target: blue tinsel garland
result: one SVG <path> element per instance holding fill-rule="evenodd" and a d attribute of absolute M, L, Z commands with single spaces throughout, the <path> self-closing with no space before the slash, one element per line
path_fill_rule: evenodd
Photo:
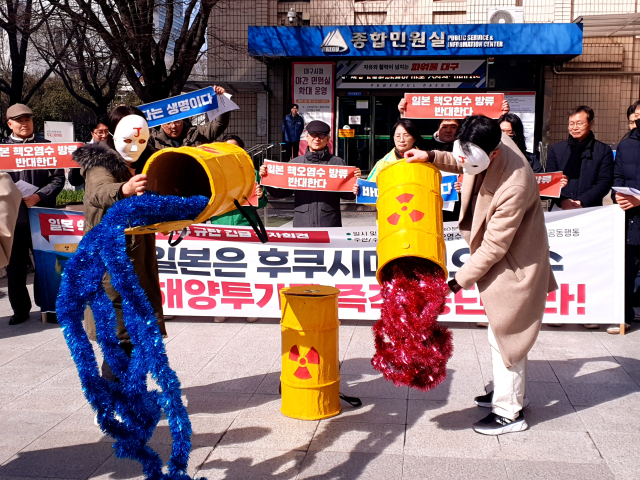
<path fill-rule="evenodd" d="M 125 228 L 186 219 L 195 219 L 206 207 L 208 199 L 202 196 L 186 197 L 162 196 L 149 193 L 115 202 L 100 223 L 84 236 L 74 256 L 69 260 L 64 271 L 57 301 L 57 316 L 78 371 L 85 396 L 97 413 L 98 421 L 103 431 L 117 440 L 114 445 L 116 457 L 133 459 L 141 462 L 146 479 L 189 479 L 187 468 L 191 445 L 191 426 L 187 412 L 182 402 L 180 383 L 175 373 L 169 366 L 163 341 L 152 306 L 140 284 L 126 250 Z M 124 322 L 134 347 L 130 359 L 120 347 L 116 332 L 116 315 L 114 307 L 105 292 L 102 281 L 106 271 L 110 273 L 112 286 L 121 294 Z M 167 416 L 173 440 L 171 456 L 168 465 L 168 475 L 162 472 L 163 462 L 159 455 L 147 445 L 164 410 Z M 120 382 L 111 382 L 101 378 L 94 352 L 83 325 L 84 311 L 87 305 L 91 306 L 96 324 L 97 340 L 108 363 Z M 151 373 L 161 390 L 147 390 L 147 373 Z"/>

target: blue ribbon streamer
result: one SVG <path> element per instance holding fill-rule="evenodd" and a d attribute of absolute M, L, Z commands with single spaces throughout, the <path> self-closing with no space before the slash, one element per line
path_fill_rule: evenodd
<path fill-rule="evenodd" d="M 120 200 L 110 208 L 100 223 L 85 235 L 63 272 L 57 303 L 57 315 L 66 341 L 77 368 L 85 396 L 96 412 L 101 429 L 117 441 L 113 445 L 117 458 L 128 458 L 141 462 L 146 479 L 165 479 L 188 480 L 187 468 L 191 446 L 191 426 L 186 409 L 181 401 L 181 386 L 176 374 L 169 366 L 164 344 L 153 309 L 140 283 L 127 253 L 125 228 L 186 219 L 193 220 L 205 209 L 209 199 L 201 196 L 187 197 L 161 196 L 151 193 Z M 117 322 L 115 308 L 105 292 L 102 281 L 106 271 L 110 273 L 112 286 L 121 294 L 124 322 L 134 347 L 130 359 L 120 347 L 116 332 Z M 163 463 L 159 455 L 147 445 L 161 417 L 162 411 L 166 412 L 173 441 L 167 474 L 162 473 Z M 120 382 L 111 382 L 101 378 L 93 348 L 83 326 L 85 306 L 91 306 L 95 318 L 97 339 L 105 359 Z M 152 375 L 161 390 L 148 390 L 147 373 Z"/>

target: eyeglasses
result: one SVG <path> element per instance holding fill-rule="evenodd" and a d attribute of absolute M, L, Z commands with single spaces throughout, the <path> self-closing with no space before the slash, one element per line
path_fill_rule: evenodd
<path fill-rule="evenodd" d="M 327 137 L 327 135 L 323 133 L 308 133 L 309 136 L 313 138 L 316 138 L 323 139 Z"/>
<path fill-rule="evenodd" d="M 589 122 L 585 122 L 581 121 L 582 122 L 569 122 L 569 127 L 576 127 L 581 128 L 587 125 L 588 125 Z"/>
<path fill-rule="evenodd" d="M 108 128 L 103 130 L 94 130 L 93 133 L 97 135 L 107 135 L 109 132 Z"/>
<path fill-rule="evenodd" d="M 399 140 L 413 138 L 413 136 L 409 134 L 398 134 L 393 136 L 394 140 Z"/>
<path fill-rule="evenodd" d="M 184 123 L 183 122 L 182 120 L 179 120 L 175 121 L 168 122 L 164 125 L 170 126 L 172 125 L 175 126 L 180 126 Z"/>

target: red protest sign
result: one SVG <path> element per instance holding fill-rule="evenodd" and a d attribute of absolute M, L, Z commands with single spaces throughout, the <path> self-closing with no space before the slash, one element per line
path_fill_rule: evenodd
<path fill-rule="evenodd" d="M 39 219 L 41 234 L 48 242 L 50 236 L 60 235 L 82 236 L 84 232 L 84 217 L 78 217 L 78 215 L 52 214 L 39 213 Z"/>
<path fill-rule="evenodd" d="M 354 175 L 355 167 L 331 165 L 293 164 L 268 161 L 263 162 L 267 168 L 267 174 L 261 180 L 262 185 L 285 189 L 304 190 L 313 190 L 343 192 L 351 192 L 356 181 Z"/>
<path fill-rule="evenodd" d="M 49 143 L 47 144 L 12 144 L 0 145 L 0 170 L 5 171 L 15 171 L 35 169 L 49 169 L 72 168 L 78 168 L 79 166 L 72 158 L 72 153 L 84 145 L 81 143 Z"/>
<path fill-rule="evenodd" d="M 502 105 L 505 95 L 501 93 L 487 93 L 477 94 L 467 93 L 463 94 L 459 93 L 407 93 L 405 97 L 407 104 L 404 118 L 427 119 L 461 119 L 473 115 L 483 115 L 496 119 L 502 115 Z"/>
<path fill-rule="evenodd" d="M 558 198 L 560 197 L 561 188 L 560 183 L 563 176 L 563 172 L 547 172 L 543 173 L 535 174 L 536 178 L 539 188 L 541 196 L 545 196 L 549 197 Z"/>

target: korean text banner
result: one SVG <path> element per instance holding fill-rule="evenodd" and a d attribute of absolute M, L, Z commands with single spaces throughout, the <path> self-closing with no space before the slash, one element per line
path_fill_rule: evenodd
<path fill-rule="evenodd" d="M 546 172 L 546 173 L 535 174 L 539 188 L 541 196 L 551 197 L 555 198 L 559 198 L 562 189 L 560 183 L 563 177 L 563 172 Z"/>
<path fill-rule="evenodd" d="M 301 62 L 293 62 L 292 67 L 292 103 L 297 104 L 305 125 L 305 129 L 302 133 L 300 139 L 299 152 L 294 152 L 295 156 L 304 154 L 308 145 L 306 127 L 310 122 L 316 120 L 321 121 L 331 126 L 333 125 L 334 83 L 334 62 L 319 62 L 315 63 Z M 333 138 L 328 143 L 329 152 L 333 153 Z"/>
<path fill-rule="evenodd" d="M 204 113 L 218 108 L 218 102 L 216 94 L 212 86 L 207 88 L 187 93 L 177 96 L 139 106 L 138 108 L 143 111 L 148 121 L 149 127 L 153 127 L 173 121 L 184 119 L 195 115 Z"/>
<path fill-rule="evenodd" d="M 372 182 L 361 179 L 357 179 L 357 183 L 359 186 L 358 194 L 356 198 L 356 203 L 363 204 L 376 204 L 379 193 L 376 182 Z M 455 182 L 459 179 L 457 175 L 445 175 L 442 177 L 441 188 L 441 194 L 444 202 L 454 202 L 458 200 L 458 194 L 454 187 Z"/>
<path fill-rule="evenodd" d="M 46 143 L 44 144 L 11 144 L 0 146 L 0 170 L 5 171 L 15 171 L 37 169 L 79 168 L 79 165 L 72 158 L 72 153 L 82 146 L 82 143 Z"/>
<path fill-rule="evenodd" d="M 485 93 L 481 94 L 439 93 L 435 94 L 423 93 L 406 93 L 405 98 L 407 102 L 405 117 L 419 119 L 449 119 L 454 118 L 461 119 L 473 115 L 484 115 L 490 118 L 498 119 L 502 114 L 502 105 L 504 98 L 504 94 Z"/>
<path fill-rule="evenodd" d="M 185 239 L 177 247 L 169 247 L 166 236 L 157 235 L 157 252 L 165 314 L 193 316 L 280 317 L 279 290 L 286 286 L 317 284 L 335 286 L 340 289 L 339 312 L 341 319 L 379 319 L 382 299 L 375 276 L 377 267 L 377 231 L 375 227 L 321 229 L 268 229 L 270 243 L 262 245 L 252 229 L 192 224 Z M 544 321 L 548 323 L 622 323 L 624 319 L 624 212 L 616 205 L 611 206 L 546 213 L 545 217 L 551 252 L 551 264 L 560 289 L 548 295 Z M 59 283 L 59 273 L 80 240 L 82 214 L 52 209 L 31 209 L 34 250 L 47 254 L 36 253 L 36 264 L 52 278 L 50 299 L 54 299 Z M 450 295 L 442 321 L 461 322 L 485 321 L 484 311 L 475 288 Z M 469 247 L 460 235 L 455 221 L 444 225 L 448 270 L 453 276 L 469 257 Z M 47 240 L 39 233 L 43 222 L 51 225 Z M 41 219 L 34 217 L 39 210 L 48 215 Z M 70 215 L 64 219 L 56 215 Z"/>
<path fill-rule="evenodd" d="M 157 246 L 161 280 L 166 315 L 179 315 L 280 317 L 279 290 L 286 286 L 314 284 L 331 285 L 340 289 L 339 310 L 341 319 L 379 319 L 381 303 L 380 287 L 375 278 L 377 263 L 376 249 L 377 233 L 375 227 L 320 229 L 269 229 L 270 244 L 261 244 L 251 229 L 195 225 L 181 244 L 171 249 L 165 241 L 159 240 Z M 624 287 L 624 214 L 618 205 L 545 214 L 551 250 L 551 263 L 560 289 L 549 294 L 544 322 L 552 323 L 619 323 L 623 321 Z M 476 288 L 450 296 L 442 321 L 477 322 L 486 319 Z M 456 223 L 445 223 L 447 266 L 452 276 L 465 263 L 469 253 L 468 246 L 458 232 Z"/>
<path fill-rule="evenodd" d="M 569 58 L 582 54 L 583 33 L 582 24 L 576 23 L 531 23 L 515 24 L 458 24 L 436 25 L 376 25 L 281 27 L 248 26 L 249 54 L 257 56 L 298 57 L 391 57 L 414 56 L 433 57 L 470 56 L 489 57 L 505 55 L 542 55 Z"/>
<path fill-rule="evenodd" d="M 293 164 L 270 161 L 265 161 L 264 164 L 267 168 L 267 174 L 261 178 L 261 185 L 284 189 L 305 190 L 333 191 L 338 192 L 351 192 L 356 181 L 354 175 L 355 167 L 331 165 Z"/>
<path fill-rule="evenodd" d="M 57 296 L 62 274 L 67 262 L 75 252 L 82 237 L 84 225 L 84 216 L 82 212 L 78 212 L 66 210 L 45 208 L 29 208 L 29 216 L 32 238 L 34 258 L 39 286 L 41 312 L 55 312 Z"/>

